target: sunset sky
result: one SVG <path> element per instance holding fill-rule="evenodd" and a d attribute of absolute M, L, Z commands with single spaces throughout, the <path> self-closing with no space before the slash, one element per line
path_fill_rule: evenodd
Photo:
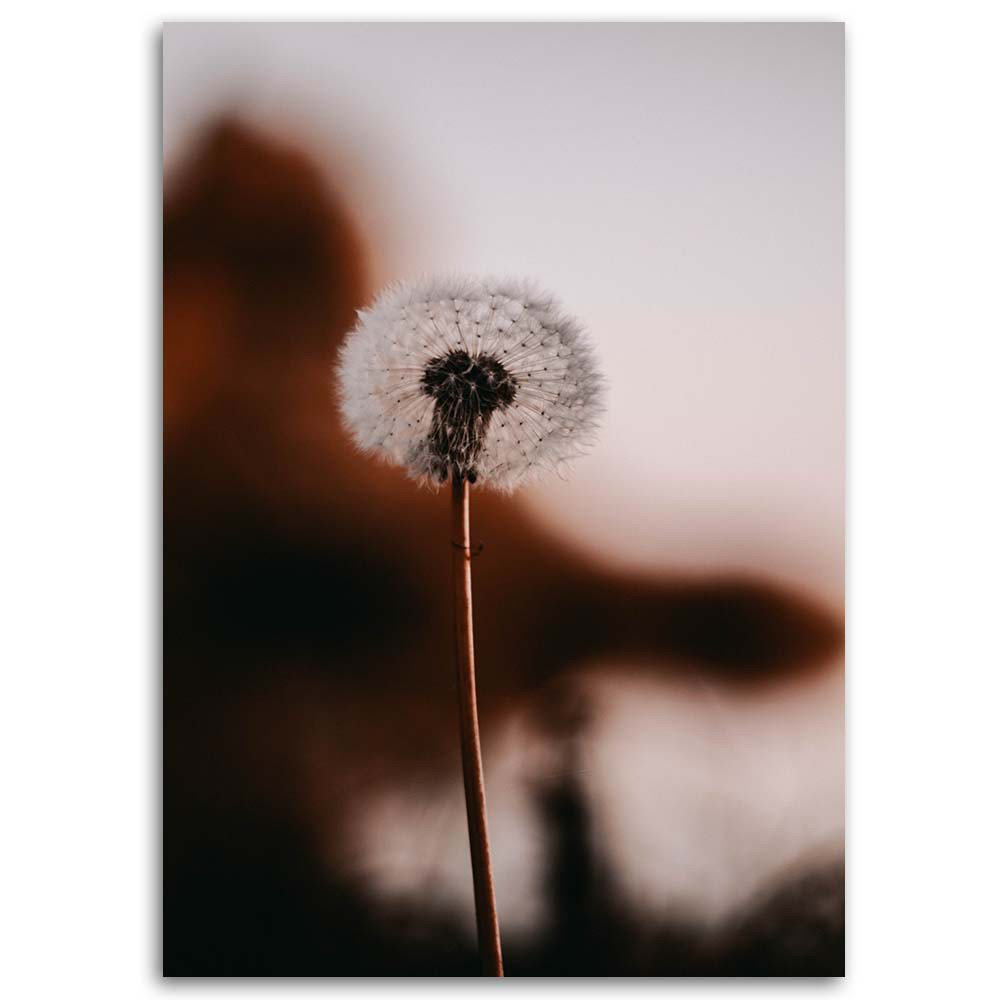
<path fill-rule="evenodd" d="M 582 545 L 640 569 L 748 570 L 803 587 L 837 610 L 843 603 L 844 457 L 844 140 L 843 30 L 840 24 L 169 24 L 164 31 L 164 150 L 168 172 L 212 114 L 230 110 L 308 148 L 324 164 L 368 240 L 375 282 L 440 271 L 528 275 L 553 291 L 592 331 L 610 383 L 608 412 L 598 448 L 565 482 L 535 487 L 530 496 L 541 518 Z"/>

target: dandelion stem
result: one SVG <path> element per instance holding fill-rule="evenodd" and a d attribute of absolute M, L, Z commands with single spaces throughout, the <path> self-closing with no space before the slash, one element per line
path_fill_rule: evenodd
<path fill-rule="evenodd" d="M 458 470 L 452 469 L 452 540 L 455 611 L 455 646 L 459 699 L 461 749 L 474 890 L 479 950 L 485 976 L 503 977 L 500 935 L 495 901 L 487 825 L 485 790 L 476 701 L 474 652 L 469 504 L 469 483 Z"/>

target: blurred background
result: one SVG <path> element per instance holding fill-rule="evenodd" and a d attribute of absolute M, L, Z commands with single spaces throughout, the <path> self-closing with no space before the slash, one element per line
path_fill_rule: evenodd
<path fill-rule="evenodd" d="M 474 494 L 477 656 L 492 847 L 508 975 L 838 975 L 843 974 L 844 174 L 842 26 L 833 24 L 258 24 L 169 24 L 163 31 L 164 273 L 164 972 L 170 976 L 471 975 L 478 973 L 451 655 L 447 501 L 351 450 L 331 402 L 330 365 L 355 313 L 386 281 L 441 271 L 532 276 L 589 328 L 609 381 L 608 411 L 598 447 L 571 475 L 506 498 Z"/>

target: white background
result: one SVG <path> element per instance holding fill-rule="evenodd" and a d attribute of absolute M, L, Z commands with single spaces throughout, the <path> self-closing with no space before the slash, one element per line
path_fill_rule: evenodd
<path fill-rule="evenodd" d="M 0 991 L 11 997 L 143 997 L 167 989 L 210 996 L 218 983 L 164 985 L 158 978 L 159 898 L 159 24 L 163 19 L 268 17 L 274 10 L 255 3 L 169 10 L 135 4 L 52 5 L 6 19 L 0 37 L 0 310 L 0 449 L 3 477 L 0 529 Z M 848 64 L 849 355 L 848 606 L 849 651 L 848 978 L 831 987 L 849 997 L 996 996 L 1000 826 L 997 816 L 997 518 L 997 269 L 998 195 L 996 18 L 989 4 L 865 3 L 830 6 L 801 3 L 767 11 L 768 17 L 846 19 Z M 759 17 L 759 6 L 636 4 L 614 9 L 545 7 L 552 16 Z M 262 981 L 224 984 L 230 994 L 327 990 L 371 995 L 394 985 Z M 354 10 L 316 3 L 279 11 L 285 17 L 417 15 L 398 6 Z M 697 996 L 738 988 L 733 983 L 676 981 L 635 986 Z M 813 983 L 755 981 L 741 987 L 784 997 L 813 992 Z M 613 990 L 609 983 L 518 983 L 520 992 Z M 475 983 L 407 983 L 407 989 L 462 991 Z M 435 16 L 469 16 L 468 7 L 436 10 Z"/>

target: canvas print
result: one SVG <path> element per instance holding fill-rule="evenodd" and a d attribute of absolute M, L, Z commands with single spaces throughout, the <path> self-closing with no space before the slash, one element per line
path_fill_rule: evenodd
<path fill-rule="evenodd" d="M 844 975 L 844 35 L 841 23 L 197 23 L 163 27 L 163 974 L 170 977 L 830 977 Z"/>

